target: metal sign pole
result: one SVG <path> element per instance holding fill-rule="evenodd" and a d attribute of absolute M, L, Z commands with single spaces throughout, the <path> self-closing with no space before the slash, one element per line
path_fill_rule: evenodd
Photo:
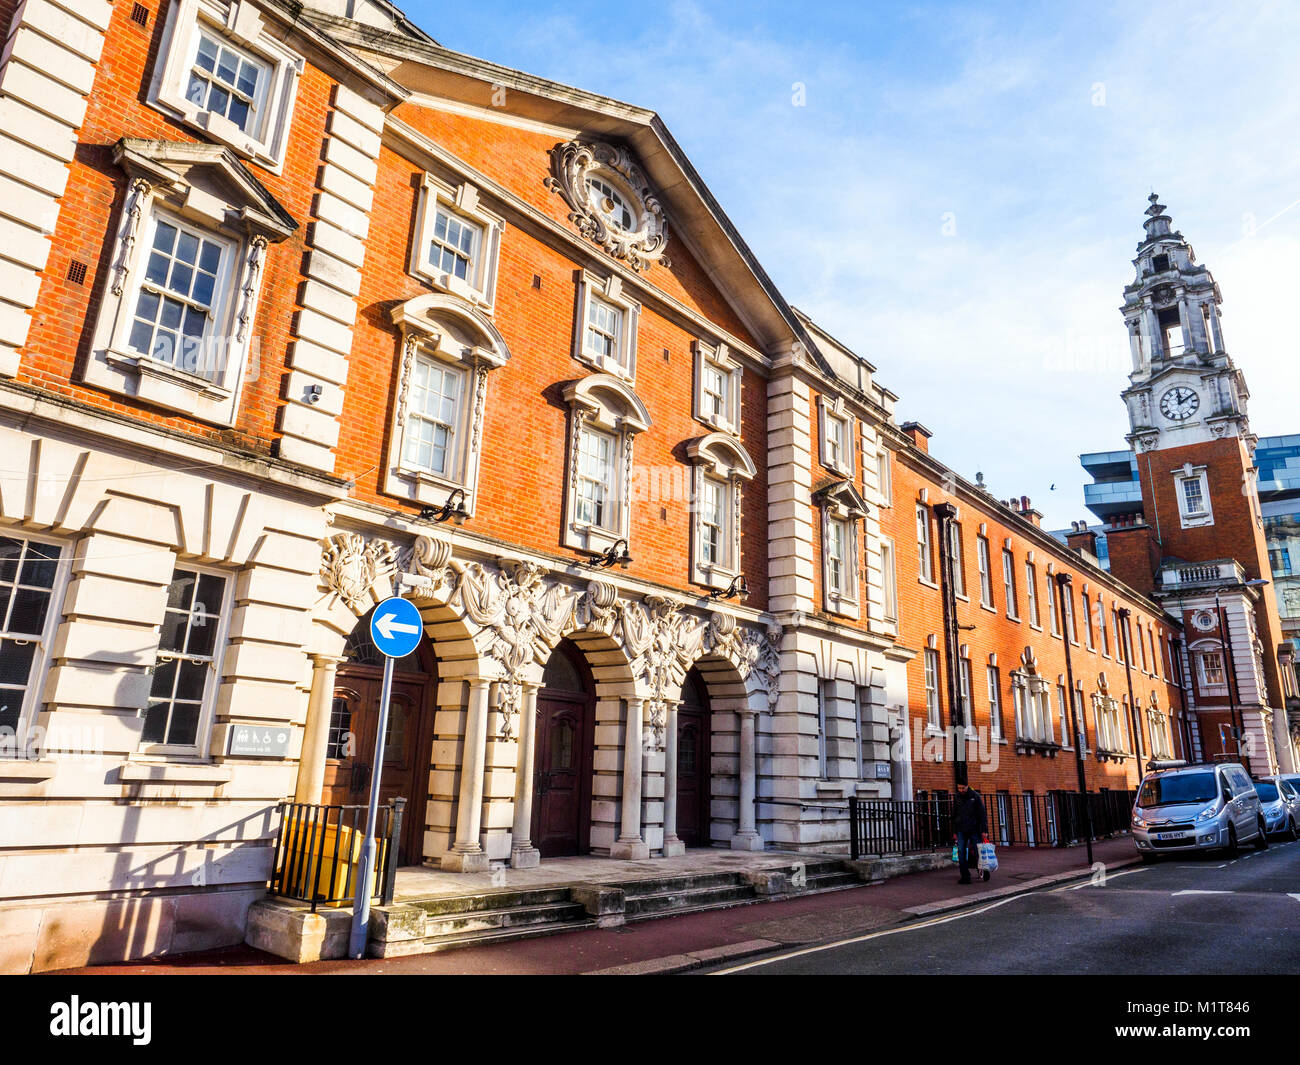
<path fill-rule="evenodd" d="M 393 671 L 394 657 L 385 655 L 378 723 L 365 834 L 357 873 L 349 949 L 349 956 L 354 959 L 363 959 L 367 940 L 370 910 L 371 884 L 376 864 L 375 859 L 377 849 L 375 835 Z M 395 860 L 390 853 L 389 860 Z"/>

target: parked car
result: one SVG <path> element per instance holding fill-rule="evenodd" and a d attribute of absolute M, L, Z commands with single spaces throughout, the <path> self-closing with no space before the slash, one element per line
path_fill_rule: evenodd
<path fill-rule="evenodd" d="M 1300 773 L 1282 773 L 1273 778 L 1268 779 L 1277 779 L 1289 783 L 1294 790 L 1300 795 Z"/>
<path fill-rule="evenodd" d="M 1284 834 L 1293 840 L 1300 838 L 1300 794 L 1289 780 L 1279 775 L 1254 781 L 1254 786 L 1265 818 L 1266 830 L 1271 836 Z"/>
<path fill-rule="evenodd" d="M 1268 846 L 1268 830 L 1258 794 L 1243 765 L 1227 762 L 1214 764 L 1161 763 L 1146 774 L 1141 783 L 1132 816 L 1132 835 L 1137 849 L 1144 861 L 1155 861 L 1161 854 L 1179 851 L 1222 849 L 1235 854 L 1240 843 L 1251 842 L 1261 851 Z"/>

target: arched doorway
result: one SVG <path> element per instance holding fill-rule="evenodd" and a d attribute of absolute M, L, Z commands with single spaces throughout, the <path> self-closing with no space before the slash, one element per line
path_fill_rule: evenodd
<path fill-rule="evenodd" d="M 433 696 L 436 689 L 436 667 L 430 641 L 425 638 L 413 654 L 395 661 L 380 791 L 381 806 L 400 796 L 407 800 L 399 849 L 399 862 L 408 865 L 422 861 L 433 721 Z M 375 649 L 369 635 L 369 614 L 362 618 L 348 638 L 335 683 L 321 803 L 328 805 L 365 805 L 370 794 L 384 657 Z"/>
<path fill-rule="evenodd" d="M 710 846 L 710 703 L 706 684 L 698 669 L 692 668 L 687 674 L 683 686 L 677 726 L 677 837 L 688 847 Z"/>
<path fill-rule="evenodd" d="M 595 718 L 595 686 L 588 667 L 579 649 L 566 639 L 555 648 L 546 665 L 537 701 L 533 814 L 530 838 L 543 858 L 581 854 L 589 851 L 591 811 L 592 759 Z"/>

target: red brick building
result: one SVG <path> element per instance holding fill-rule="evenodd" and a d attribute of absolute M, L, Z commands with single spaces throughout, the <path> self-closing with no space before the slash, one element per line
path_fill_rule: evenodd
<path fill-rule="evenodd" d="M 266 890 L 283 803 L 360 805 L 378 776 L 382 802 L 406 803 L 397 860 L 456 872 L 524 867 L 567 855 L 651 858 L 697 848 L 843 850 L 850 798 L 899 799 L 949 789 L 962 771 L 983 790 L 1017 796 L 1076 790 L 1079 751 L 1090 789 L 1131 789 L 1145 759 L 1186 750 L 1179 663 L 1212 666 L 1196 645 L 1177 651 L 1182 618 L 1162 608 L 1171 584 L 1122 565 L 1112 574 L 1043 533 L 1029 504 L 1003 505 L 930 457 L 924 428 L 900 424 L 874 366 L 788 305 L 655 113 L 445 50 L 385 0 L 0 1 L 0 471 L 0 967 L 23 971 L 241 941 Z M 373 607 L 396 593 L 418 606 L 428 639 L 396 664 L 381 766 L 375 763 L 381 667 L 367 628 Z M 1261 572 L 1247 521 L 1219 502 L 1233 458 L 1206 441 L 1184 464 L 1205 469 L 1224 541 L 1186 549 L 1227 552 L 1244 577 Z M 1113 555 L 1169 562 L 1136 532 Z M 1067 638 L 1056 628 L 1059 575 L 1069 575 Z M 977 737 L 960 763 L 950 733 L 962 721 Z M 1061 717 L 1072 688 L 1080 735 Z M 1201 578 L 1174 566 L 1181 589 Z"/>

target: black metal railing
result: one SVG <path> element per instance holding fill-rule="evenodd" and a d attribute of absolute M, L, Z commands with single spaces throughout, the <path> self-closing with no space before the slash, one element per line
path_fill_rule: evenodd
<path fill-rule="evenodd" d="M 357 888 L 355 880 L 366 829 L 367 807 L 363 805 L 326 805 L 286 802 L 279 805 L 280 818 L 268 895 L 311 903 L 313 913 L 319 905 L 338 905 L 353 902 Z M 375 885 L 382 905 L 392 902 L 405 801 L 398 797 L 390 806 L 379 807 L 375 832 L 377 841 Z"/>
<path fill-rule="evenodd" d="M 1078 793 L 1057 791 L 1044 794 L 999 792 L 983 796 L 987 815 L 989 839 L 996 845 L 1034 847 L 1065 846 L 1086 840 L 1089 823 L 1093 840 L 1128 831 L 1135 793 L 1131 791 L 1089 792 L 1086 797 Z M 850 856 L 854 859 L 867 855 L 897 855 L 944 849 L 951 845 L 953 796 L 944 792 L 927 796 L 923 792 L 918 799 L 906 801 L 849 798 Z"/>

